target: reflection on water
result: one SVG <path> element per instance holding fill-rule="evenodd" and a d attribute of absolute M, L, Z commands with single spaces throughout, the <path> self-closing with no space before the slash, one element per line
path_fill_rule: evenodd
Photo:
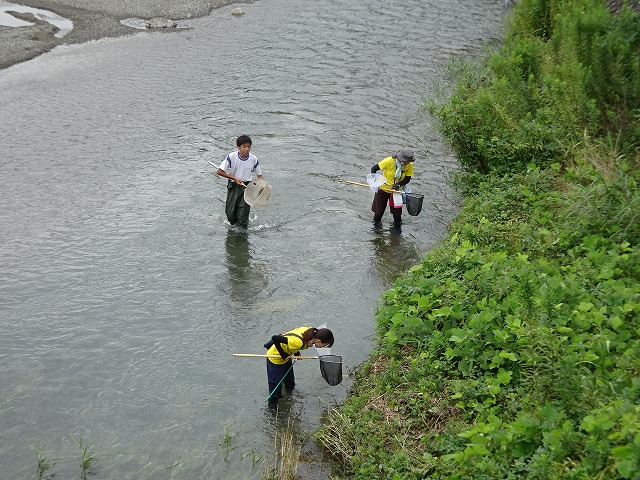
<path fill-rule="evenodd" d="M 248 308 L 254 303 L 256 298 L 267 285 L 268 281 L 264 273 L 265 266 L 261 265 L 252 258 L 252 247 L 247 230 L 243 229 L 229 228 L 227 234 L 225 243 L 226 259 L 226 264 L 229 274 L 228 286 L 230 297 L 238 308 Z"/>
<path fill-rule="evenodd" d="M 392 284 L 398 276 L 420 261 L 420 255 L 409 235 L 403 232 L 400 226 L 393 226 L 388 227 L 380 225 L 375 225 L 373 229 L 374 236 L 371 241 L 373 246 L 374 254 L 373 264 L 380 276 L 387 285 Z"/>

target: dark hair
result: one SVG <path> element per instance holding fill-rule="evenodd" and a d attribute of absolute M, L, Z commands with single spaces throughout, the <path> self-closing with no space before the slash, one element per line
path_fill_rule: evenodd
<path fill-rule="evenodd" d="M 324 344 L 328 347 L 333 346 L 334 338 L 333 333 L 328 328 L 322 328 L 317 330 L 314 334 L 314 338 L 318 339 Z"/>
<path fill-rule="evenodd" d="M 332 346 L 334 342 L 334 337 L 332 333 L 329 329 L 325 328 L 315 329 L 317 328 L 310 328 L 304 332 L 303 337 L 303 342 L 307 343 L 313 339 L 317 339 L 319 340 L 328 347 Z"/>
<path fill-rule="evenodd" d="M 252 141 L 250 137 L 247 135 L 243 135 L 245 134 L 241 135 L 236 139 L 236 145 L 239 147 L 244 144 L 247 144 L 252 145 Z"/>

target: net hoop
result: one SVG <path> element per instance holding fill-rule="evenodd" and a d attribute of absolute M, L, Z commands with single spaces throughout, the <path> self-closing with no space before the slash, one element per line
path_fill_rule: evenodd
<path fill-rule="evenodd" d="M 244 199 L 247 204 L 251 206 L 263 206 L 267 204 L 272 188 L 264 179 L 257 179 L 250 182 L 247 186 L 244 193 Z"/>

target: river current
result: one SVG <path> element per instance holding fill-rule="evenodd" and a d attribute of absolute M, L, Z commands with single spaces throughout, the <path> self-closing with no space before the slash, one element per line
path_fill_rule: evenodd
<path fill-rule="evenodd" d="M 231 16 L 231 6 L 187 23 L 190 28 L 173 34 L 147 33 L 59 48 L 31 61 L 0 71 L 0 278 L 0 479 L 37 478 L 37 458 L 53 464 L 45 473 L 60 478 L 79 478 L 86 457 L 92 479 L 260 479 L 275 452 L 274 434 L 291 428 L 303 454 L 302 479 L 328 478 L 329 468 L 309 433 L 319 426 L 325 409 L 344 400 L 351 382 L 349 373 L 365 360 L 373 345 L 376 303 L 395 278 L 441 241 L 458 207 L 443 178 L 457 165 L 422 105 L 441 83 L 450 57 L 474 58 L 501 36 L 504 12 L 501 0 L 366 0 L 263 0 L 242 6 L 245 16 Z M 277 417 L 266 405 L 267 387 L 264 359 L 232 357 L 231 353 L 265 353 L 262 344 L 274 334 L 302 325 L 317 326 L 325 322 L 337 337 L 332 352 L 343 356 L 344 382 L 333 388 L 322 379 L 317 361 L 298 361 L 295 367 L 298 389 L 282 403 Z M 371 227 L 370 190 L 344 181 L 363 182 L 372 165 L 401 147 L 413 147 L 416 157 L 413 190 L 424 195 L 423 211 L 416 217 L 405 214 L 401 233 L 393 229 L 388 211 L 379 230 Z M 207 162 L 221 163 L 241 133 L 249 134 L 273 193 L 267 206 L 252 209 L 249 232 L 239 232 L 227 224 L 224 214 L 225 183 Z"/>

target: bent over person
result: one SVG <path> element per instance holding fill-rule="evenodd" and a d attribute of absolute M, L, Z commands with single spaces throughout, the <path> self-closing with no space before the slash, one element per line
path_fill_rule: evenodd
<path fill-rule="evenodd" d="M 393 200 L 393 191 L 401 191 L 403 187 L 409 183 L 413 175 L 413 166 L 414 158 L 413 151 L 409 149 L 400 149 L 393 156 L 387 157 L 378 163 L 373 165 L 371 169 L 371 173 L 375 173 L 382 169 L 383 176 L 388 180 L 375 193 L 372 204 L 371 209 L 374 214 L 373 220 L 374 224 L 379 224 L 384 214 L 387 204 L 394 219 L 394 224 L 397 226 L 401 225 L 402 204 L 398 205 L 394 205 Z"/>
<path fill-rule="evenodd" d="M 237 151 L 229 153 L 216 172 L 219 175 L 228 179 L 225 212 L 228 220 L 231 225 L 237 225 L 244 228 L 248 227 L 250 207 L 244 200 L 244 192 L 247 183 L 252 182 L 254 171 L 259 179 L 263 179 L 261 168 L 257 157 L 250 152 L 252 141 L 250 137 L 246 135 L 241 135 L 236 139 Z"/>
<path fill-rule="evenodd" d="M 309 348 L 312 344 L 317 348 L 331 347 L 334 342 L 333 332 L 326 328 L 315 328 L 303 326 L 279 335 L 273 335 L 270 341 L 263 345 L 268 349 L 267 353 L 268 357 L 266 362 L 268 382 L 270 395 L 269 404 L 276 407 L 278 399 L 282 397 L 282 382 L 289 393 L 294 389 L 295 385 L 292 357 L 300 355 L 300 351 Z"/>

